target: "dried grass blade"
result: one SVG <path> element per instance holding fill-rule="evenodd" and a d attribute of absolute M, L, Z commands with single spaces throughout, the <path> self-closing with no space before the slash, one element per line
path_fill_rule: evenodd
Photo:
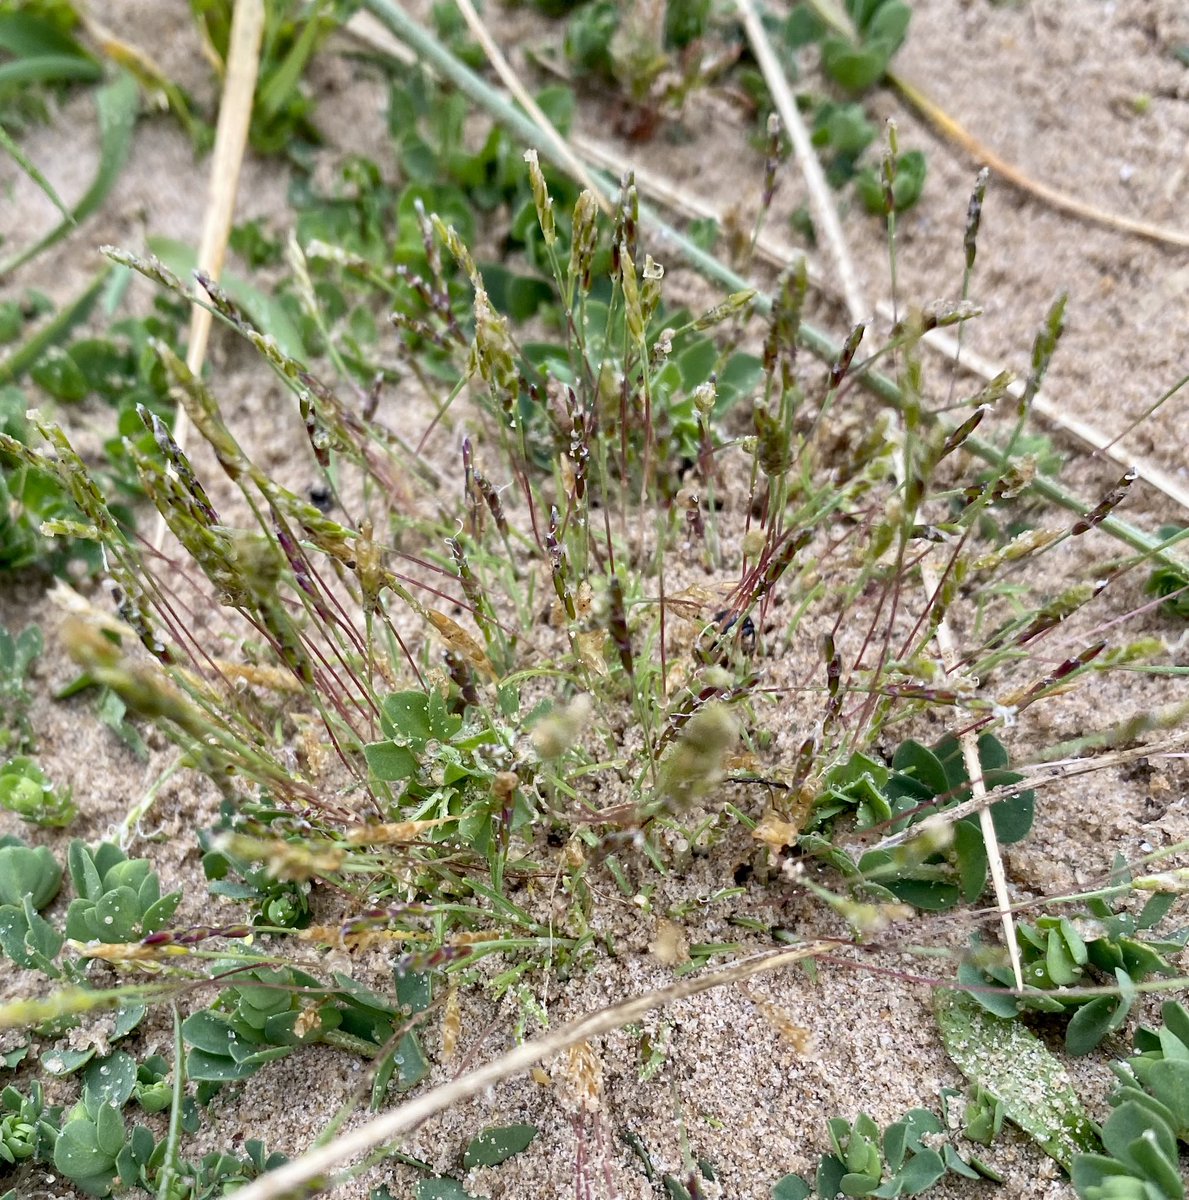
<path fill-rule="evenodd" d="M 247 141 L 264 27 L 264 8 L 262 0 L 236 0 L 232 21 L 223 96 L 216 131 L 206 213 L 198 255 L 198 268 L 217 282 L 220 275 L 231 230 L 240 170 Z M 197 303 L 192 307 L 186 362 L 192 374 L 200 374 L 213 318 L 207 306 Z M 183 450 L 188 441 L 189 423 L 184 410 L 179 408 L 173 438 Z M 163 517 L 155 528 L 152 543 L 158 551 L 163 544 L 166 528 Z"/>
<path fill-rule="evenodd" d="M 829 186 L 785 75 L 772 49 L 770 42 L 751 0 L 736 0 L 736 5 L 750 45 L 762 72 L 777 112 L 793 144 L 795 156 L 808 190 L 813 215 L 831 252 L 852 322 L 857 323 L 866 319 L 869 311 L 860 290 L 857 275 L 830 192 Z"/>

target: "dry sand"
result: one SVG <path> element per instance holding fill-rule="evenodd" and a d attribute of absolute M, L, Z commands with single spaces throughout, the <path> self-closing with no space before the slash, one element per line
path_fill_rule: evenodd
<path fill-rule="evenodd" d="M 827 1146 L 826 1118 L 868 1112 L 882 1125 L 962 1081 L 939 1045 L 924 979 L 944 969 L 908 952 L 911 945 L 961 946 L 969 930 L 962 919 L 919 917 L 844 963 L 822 963 L 816 981 L 797 970 L 681 1002 L 644 1020 L 644 1031 L 669 1046 L 661 1071 L 642 1084 L 639 1037 L 622 1030 L 596 1045 L 603 1083 L 598 1111 L 575 1115 L 563 1079 L 513 1079 L 423 1127 L 403 1148 L 447 1170 L 457 1167 L 463 1145 L 485 1125 L 530 1122 L 540 1131 L 531 1149 L 501 1167 L 474 1172 L 464 1181 L 474 1196 L 582 1197 L 580 1174 L 588 1174 L 595 1197 L 658 1196 L 619 1139 L 625 1129 L 643 1138 L 659 1170 L 684 1174 L 682 1146 L 713 1164 L 719 1181 L 706 1195 L 761 1200 L 785 1171 L 809 1172 Z M 1124 214 L 1189 228 L 1184 196 L 1189 149 L 1189 73 L 1167 49 L 1189 41 L 1189 11 L 1178 1 L 1048 6 L 921 0 L 897 66 L 988 144 L 1036 178 Z M 1186 370 L 1189 254 L 1072 220 L 993 182 L 983 223 L 975 297 L 986 313 L 968 329 L 970 347 L 1022 371 L 1033 334 L 1058 290 L 1070 293 L 1069 329 L 1048 381 L 1063 408 L 1116 434 Z M 1034 834 L 1007 855 L 1013 893 L 1023 900 L 1100 880 L 1116 852 L 1131 858 L 1189 837 L 1189 769 L 1176 758 L 1107 769 L 1043 787 Z M 64 301 L 96 265 L 92 247 L 109 241 L 136 249 L 148 233 L 197 241 L 204 204 L 204 169 L 173 122 L 160 116 L 140 122 L 131 161 L 105 210 L 56 250 L 4 283 L 0 295 L 35 286 Z M 95 720 L 85 699 L 59 705 L 47 699 L 73 672 L 53 645 L 39 666 L 35 719 L 42 763 L 54 778 L 71 779 L 83 815 L 71 833 L 93 840 L 109 832 L 173 758 L 164 742 L 150 735 L 151 760 L 139 763 Z M 297 1155 L 320 1133 L 363 1069 L 351 1056 L 318 1047 L 275 1064 L 215 1099 L 188 1154 L 261 1136 L 270 1148 Z M 930 178 L 922 202 L 900 223 L 900 295 L 924 301 L 958 294 L 963 216 L 976 165 L 936 137 L 889 93 L 878 94 L 875 107 L 898 122 L 902 144 L 927 151 Z M 763 162 L 746 144 L 746 125 L 721 94 L 695 95 L 679 129 L 663 125 L 652 143 L 618 152 L 721 208 L 759 194 Z M 656 920 L 606 891 L 598 910 L 619 950 L 585 975 L 527 982 L 552 1025 L 674 978 L 649 951 Z M 1007 736 L 1014 758 L 1176 698 L 1170 681 L 1122 673 L 1031 711 Z M 214 821 L 214 791 L 189 773 L 165 785 L 132 852 L 150 855 L 167 885 L 187 890 L 180 922 L 207 910 L 193 831 Z M 383 130 L 383 86 L 330 53 L 314 69 L 329 157 L 358 149 L 393 169 Z M 115 30 L 152 49 L 167 71 L 199 93 L 210 89 L 180 5 L 112 0 L 96 7 Z M 766 946 L 724 922 L 731 911 L 813 934 L 843 935 L 843 928 L 800 893 L 775 885 L 687 920 L 690 941 L 741 941 L 748 950 Z M 79 96 L 25 145 L 69 201 L 86 188 L 95 160 L 90 100 Z M 235 397 L 233 419 L 248 439 L 273 426 L 283 395 L 237 343 L 217 333 L 210 354 L 221 395 Z M 426 1087 L 506 1050 L 521 1009 L 474 992 L 463 995 L 463 1036 L 453 1062 L 440 1063 L 435 1021 L 424 1038 L 435 1067 Z M 985 1158 L 1008 1177 L 1001 1196 L 1071 1198 L 1055 1166 L 1009 1130 Z M 1181 394 L 1122 442 L 1189 484 L 1185 460 L 1189 397 Z M 654 907 L 726 886 L 746 846 L 741 839 L 658 886 Z M 38 193 L 4 161 L 0 233 L 25 240 L 54 220 Z M 869 298 L 889 296 L 886 248 L 877 222 L 845 212 L 845 227 Z M 286 180 L 274 163 L 247 163 L 238 216 L 261 216 L 284 229 Z M 1057 663 L 1094 631 L 1143 602 L 1138 580 L 1127 580 L 1103 598 L 1090 619 L 1052 639 L 1044 654 Z M 1184 631 L 1151 612 L 1126 621 L 1115 636 L 1165 638 L 1168 663 L 1186 663 Z M 1120 472 L 1059 442 L 1070 454 L 1066 478 L 1091 498 L 1106 493 Z M 0 622 L 55 619 L 33 586 L 0 591 Z M 491 10 L 496 36 L 523 47 L 556 35 L 523 13 Z M 1187 516 L 1150 488 L 1135 488 L 1126 515 L 1147 527 Z M 339 1192 L 357 1198 L 381 1181 L 401 1200 L 412 1195 L 414 1172 L 383 1165 Z M 1110 1079 L 1103 1052 L 1070 1066 L 1099 1117 Z M 1069 579 L 1112 551 L 1092 534 L 1051 564 Z M 315 478 L 310 462 L 285 443 L 260 450 L 299 489 Z M 783 1039 L 756 1001 L 776 1006 L 809 1034 L 807 1050 Z M 814 718 L 794 706 L 772 754 L 792 753 Z M 579 127 L 602 139 L 610 123 L 598 97 L 584 97 Z M 784 171 L 772 229 L 803 197 L 792 165 Z M 940 1200 L 991 1193 L 991 1184 L 948 1181 L 929 1192 Z M 376 953 L 351 968 L 379 987 L 389 985 L 388 960 Z M 71 1196 L 60 1182 L 27 1176 L 22 1196 Z M 806 656 L 766 665 L 773 687 L 794 679 Z M 158 1023 L 138 1048 L 168 1053 L 168 1030 Z M 764 798 L 741 791 L 731 799 L 758 812 Z M 455 453 L 447 428 L 430 454 Z M 836 309 L 824 304 L 818 316 L 843 328 Z M 6 990 L 41 986 L 24 976 Z M 19 830 L 0 814 L 0 832 Z"/>

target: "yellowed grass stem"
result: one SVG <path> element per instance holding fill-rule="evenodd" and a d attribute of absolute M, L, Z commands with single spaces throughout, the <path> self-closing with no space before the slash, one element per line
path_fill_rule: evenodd
<path fill-rule="evenodd" d="M 265 14 L 263 0 L 236 0 L 232 21 L 226 71 L 210 171 L 207 206 L 197 260 L 197 267 L 216 280 L 221 274 L 233 222 L 240 171 L 246 147 L 256 85 Z M 194 375 L 201 373 L 213 317 L 208 308 L 195 304 L 191 313 L 186 364 Z M 179 406 L 174 434 L 177 443 L 184 448 L 188 435 L 188 421 L 184 409 Z M 158 550 L 163 545 L 166 529 L 164 518 L 159 519 L 152 542 Z"/>

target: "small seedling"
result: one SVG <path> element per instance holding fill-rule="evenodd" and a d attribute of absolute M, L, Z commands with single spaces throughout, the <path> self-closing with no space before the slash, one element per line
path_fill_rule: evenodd
<path fill-rule="evenodd" d="M 1163 1024 L 1158 1030 L 1138 1029 L 1135 1040 L 1140 1053 L 1113 1067 L 1121 1083 L 1110 1096 L 1114 1110 L 1102 1128 L 1102 1142 L 1106 1153 L 1077 1155 L 1070 1171 L 1080 1200 L 1106 1200 L 1117 1196 L 1127 1200 L 1183 1200 L 1186 1193 L 1178 1141 L 1189 1147 L 1189 1014 L 1183 1005 L 1168 1000 L 1162 1007 Z"/>
<path fill-rule="evenodd" d="M 1157 1031 L 1141 1026 L 1135 1033 L 1134 1042 L 1138 1053 L 1112 1068 L 1120 1082 L 1110 1098 L 1115 1106 L 1132 1101 L 1145 1105 L 1167 1122 L 1179 1140 L 1189 1146 L 1189 1013 L 1183 1004 L 1167 1000 L 1161 1008 L 1162 1026 Z"/>
<path fill-rule="evenodd" d="M 1148 593 L 1165 598 L 1160 606 L 1160 611 L 1167 616 L 1182 619 L 1189 619 L 1189 574 L 1169 566 L 1159 566 L 1153 570 L 1147 585 Z M 1181 538 L 1189 534 L 1189 530 L 1173 525 L 1160 527 L 1159 536 L 1166 541 L 1175 538 Z"/>
<path fill-rule="evenodd" d="M 52 1154 L 57 1135 L 60 1108 L 46 1108 L 41 1082 L 34 1080 L 30 1085 L 28 1096 L 23 1095 L 14 1087 L 5 1087 L 0 1097 L 0 1157 L 11 1166 L 32 1158 L 44 1160 Z"/>
<path fill-rule="evenodd" d="M 812 1186 L 796 1173 L 785 1176 L 773 1186 L 772 1200 L 807 1200 L 812 1194 L 827 1200 L 838 1195 L 885 1197 L 921 1194 L 949 1172 L 971 1179 L 999 1177 L 977 1160 L 963 1158 L 949 1139 L 945 1123 L 933 1111 L 917 1107 L 882 1131 L 870 1117 L 861 1113 L 853 1123 L 837 1117 L 827 1122 L 834 1153 L 822 1156 Z"/>
<path fill-rule="evenodd" d="M 162 897 L 159 878 L 147 859 L 130 859 L 114 844 L 102 843 L 93 850 L 76 838 L 68 850 L 68 869 L 76 894 L 67 912 L 65 931 L 67 937 L 81 943 L 95 941 L 112 944 L 136 941 L 164 927 L 183 898 L 180 890 Z"/>
<path fill-rule="evenodd" d="M 291 968 L 260 968 L 245 974 L 246 981 L 223 991 L 212 1008 L 195 1012 L 182 1023 L 182 1036 L 190 1048 L 186 1061 L 186 1076 L 207 1085 L 199 1095 L 208 1098 L 220 1084 L 249 1077 L 267 1062 L 286 1056 L 298 1045 L 325 1042 L 378 1060 L 373 1083 L 373 1102 L 378 1104 L 392 1079 L 399 1092 L 414 1086 L 429 1070 L 415 1030 L 406 1030 L 394 1044 L 393 1037 L 408 1015 L 427 1006 L 429 997 L 423 980 L 411 975 L 398 981 L 398 1002 L 403 996 L 406 1010 L 340 976 L 338 990 L 326 990 L 315 977 Z"/>
<path fill-rule="evenodd" d="M 49 827 L 65 827 L 76 817 L 77 811 L 68 786 L 57 790 L 34 760 L 26 756 L 17 756 L 0 765 L 0 806 L 32 824 Z"/>
<path fill-rule="evenodd" d="M 1097 1047 L 1104 1038 L 1121 1027 L 1138 996 L 1137 984 L 1153 975 L 1176 975 L 1175 957 L 1189 939 L 1189 927 L 1161 940 L 1137 936 L 1162 922 L 1177 898 L 1173 892 L 1158 893 L 1150 898 L 1138 915 L 1126 910 L 1127 891 L 1116 905 L 1104 895 L 1087 899 L 1085 911 L 1068 916 L 1044 915 L 1032 923 L 1020 922 L 1017 928 L 1026 992 L 1022 997 L 987 989 L 987 984 L 1009 990 L 1013 982 L 1010 968 L 974 939 L 971 954 L 959 969 L 959 980 L 972 989 L 971 995 L 990 1012 L 1000 1016 L 1013 1016 L 1028 1010 L 1070 1014 L 1064 1039 L 1069 1053 L 1082 1056 Z M 1064 994 L 1067 989 L 1104 980 L 1119 987 L 1117 993 L 1095 996 Z M 1132 879 L 1123 861 L 1116 863 L 1111 890 L 1126 889 Z"/>
<path fill-rule="evenodd" d="M 812 817 L 812 828 L 826 827 L 842 813 L 854 810 L 858 829 L 878 828 L 893 832 L 909 828 L 970 799 L 970 784 L 957 739 L 947 735 L 931 749 L 911 740 L 900 744 L 889 768 L 862 751 L 829 771 Z M 987 860 L 976 818 L 966 817 L 956 822 L 944 848 L 923 854 L 911 841 L 898 850 L 870 851 L 853 864 L 836 847 L 813 836 L 802 840 L 806 848 L 825 857 L 862 885 L 867 894 L 899 899 L 928 910 L 944 910 L 962 901 L 973 903 L 987 886 Z M 1034 792 L 1024 788 L 993 805 L 991 810 L 1000 843 L 1020 841 L 1032 826 Z M 987 788 L 1010 788 L 1023 778 L 1009 769 L 1006 749 L 992 734 L 979 738 L 979 754 Z"/>

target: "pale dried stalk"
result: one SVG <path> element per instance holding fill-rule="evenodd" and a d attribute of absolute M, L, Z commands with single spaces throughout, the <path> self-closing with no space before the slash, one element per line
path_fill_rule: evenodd
<path fill-rule="evenodd" d="M 198 268 L 216 281 L 221 274 L 233 221 L 240 172 L 245 152 L 257 78 L 265 14 L 263 0 L 236 0 L 231 27 L 225 79 L 212 157 L 207 204 L 197 262 Z M 201 372 L 213 318 L 209 308 L 195 303 L 192 309 L 185 364 L 196 377 Z M 179 446 L 185 448 L 189 427 L 185 409 L 179 406 L 173 436 Z M 160 551 L 167 527 L 163 516 L 159 516 L 152 543 Z"/>
<path fill-rule="evenodd" d="M 333 1185 L 329 1172 L 362 1155 L 409 1132 L 430 1117 L 468 1099 L 559 1052 L 632 1023 L 654 1009 L 697 994 L 743 981 L 837 949 L 836 943 L 814 942 L 805 945 L 758 955 L 713 972 L 632 998 L 578 1019 L 542 1037 L 514 1047 L 499 1058 L 376 1117 L 364 1125 L 341 1134 L 331 1144 L 317 1148 L 263 1176 L 236 1193 L 239 1200 L 273 1200 L 297 1193 L 310 1197 Z"/>
<path fill-rule="evenodd" d="M 971 786 L 971 803 L 977 806 L 980 830 L 983 840 L 998 910 L 1017 989 L 1022 991 L 1024 986 L 1019 949 L 1001 854 L 987 796 L 987 789 L 978 750 L 978 736 L 976 730 L 968 729 L 958 736 L 963 760 Z M 943 616 L 937 627 L 935 638 L 947 674 L 952 674 L 958 666 L 959 656 L 947 619 Z M 927 604 L 937 597 L 940 586 L 940 578 L 929 561 L 922 560 L 920 568 Z M 947 820 L 956 819 L 947 813 Z"/>
<path fill-rule="evenodd" d="M 868 312 L 827 181 L 783 70 L 773 53 L 769 39 L 750 0 L 736 0 L 736 6 L 753 52 L 762 72 L 777 112 L 792 142 L 795 156 L 808 190 L 811 211 L 832 256 L 852 324 L 865 320 Z"/>
<path fill-rule="evenodd" d="M 550 143 L 555 154 L 563 161 L 575 180 L 592 193 L 604 213 L 610 214 L 611 206 L 581 160 L 576 156 L 564 138 L 548 118 L 525 87 L 469 0 L 455 0 L 456 5 L 499 78 L 512 96 L 529 115 Z"/>

